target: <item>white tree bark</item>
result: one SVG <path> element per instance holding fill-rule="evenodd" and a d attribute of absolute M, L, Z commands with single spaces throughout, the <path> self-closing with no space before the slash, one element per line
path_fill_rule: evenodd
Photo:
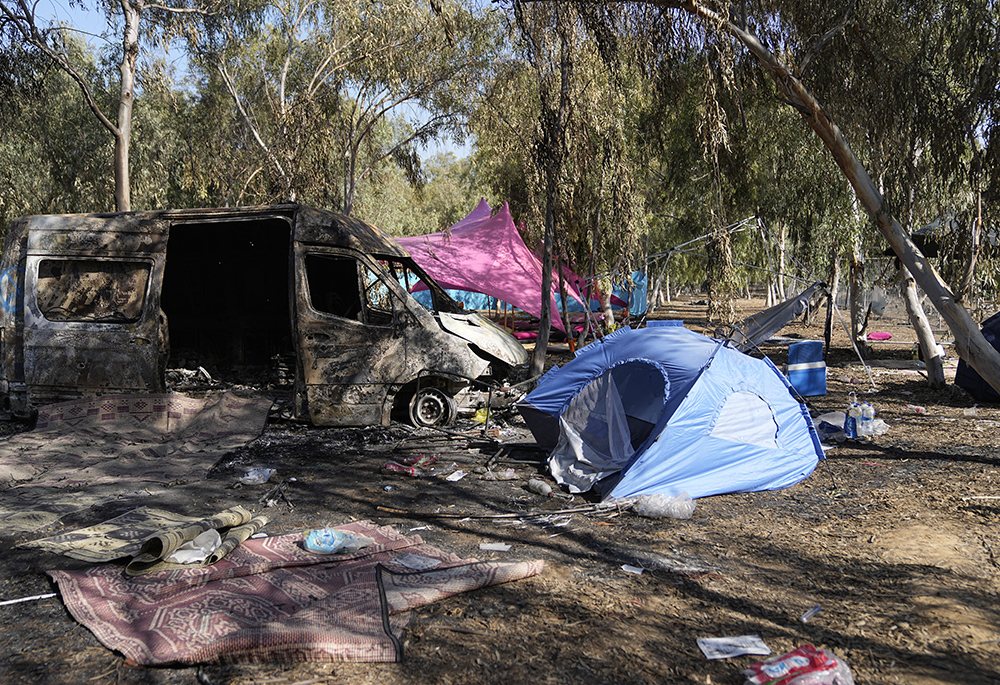
<path fill-rule="evenodd" d="M 940 389 L 945 387 L 945 380 L 942 359 L 938 351 L 939 347 L 927 317 L 919 301 L 915 280 L 906 268 L 901 267 L 901 289 L 910 321 L 917 335 L 927 373 L 928 385 L 933 388 Z"/>
<path fill-rule="evenodd" d="M 117 126 L 113 133 L 115 137 L 114 167 L 115 171 L 115 196 L 117 211 L 131 211 L 129 155 L 136 80 L 136 68 L 139 52 L 139 24 L 141 13 L 144 8 L 144 1 L 134 3 L 127 0 L 120 0 L 125 22 L 123 41 L 123 55 L 119 68 L 121 76 Z"/>
<path fill-rule="evenodd" d="M 864 313 L 863 256 L 857 246 L 853 246 L 849 262 L 849 302 L 851 334 L 855 347 L 862 352 L 862 356 L 867 356 L 868 345 L 864 337 L 865 322 Z"/>

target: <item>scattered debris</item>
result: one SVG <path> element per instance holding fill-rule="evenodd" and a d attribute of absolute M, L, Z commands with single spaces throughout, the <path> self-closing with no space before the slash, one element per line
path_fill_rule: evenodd
<path fill-rule="evenodd" d="M 744 635 L 735 637 L 697 638 L 697 644 L 705 655 L 710 660 L 731 658 L 744 655 L 770 655 L 772 652 L 758 635 Z"/>
<path fill-rule="evenodd" d="M 821 607 L 817 605 L 812 607 L 802 614 L 799 620 L 803 623 L 806 623 L 817 614 L 821 611 Z"/>
<path fill-rule="evenodd" d="M 244 485 L 259 485 L 267 483 L 277 470 L 270 468 L 255 468 L 247 471 L 245 475 L 239 479 L 239 484 Z"/>
<path fill-rule="evenodd" d="M 46 593 L 37 595 L 2 601 L 0 601 L 0 606 L 3 606 L 21 603 L 46 599 L 56 597 L 58 593 Z"/>
<path fill-rule="evenodd" d="M 375 543 L 373 538 L 354 534 L 341 530 L 329 528 L 309 531 L 305 538 L 304 543 L 305 548 L 314 552 L 326 554 L 351 554 Z"/>
<path fill-rule="evenodd" d="M 641 516 L 649 518 L 656 518 L 669 517 L 679 519 L 690 519 L 695 509 L 695 503 L 686 491 L 674 497 L 659 494 L 638 496 L 632 508 L 635 513 Z"/>
<path fill-rule="evenodd" d="M 810 644 L 806 644 L 778 657 L 757 663 L 741 672 L 746 678 L 745 685 L 768 685 L 779 683 L 786 685 L 854 685 L 853 675 L 845 662 L 831 652 L 818 649 Z"/>
<path fill-rule="evenodd" d="M 504 481 L 517 479 L 516 471 L 512 468 L 508 468 L 500 471 L 487 470 L 485 474 L 481 476 L 481 480 L 494 481 Z"/>

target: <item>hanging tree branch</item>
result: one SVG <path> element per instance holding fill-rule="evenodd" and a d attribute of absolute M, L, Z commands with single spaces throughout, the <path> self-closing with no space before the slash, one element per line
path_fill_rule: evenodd
<path fill-rule="evenodd" d="M 987 342 L 969 313 L 957 302 L 955 296 L 890 212 L 882 195 L 854 153 L 838 125 L 804 84 L 795 76 L 790 68 L 761 43 L 757 36 L 695 0 L 637 0 L 664 10 L 671 9 L 685 12 L 718 31 L 727 33 L 740 42 L 758 59 L 788 103 L 798 111 L 806 122 L 824 143 L 880 231 L 950 327 L 958 354 L 994 388 L 1000 391 L 1000 353 Z"/>

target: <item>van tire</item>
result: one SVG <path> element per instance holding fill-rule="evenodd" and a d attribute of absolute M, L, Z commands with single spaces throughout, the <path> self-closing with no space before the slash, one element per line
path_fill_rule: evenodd
<path fill-rule="evenodd" d="M 425 387 L 419 389 L 413 396 L 409 404 L 409 413 L 410 421 L 416 426 L 446 426 L 453 423 L 458 412 L 453 399 L 438 387 Z"/>

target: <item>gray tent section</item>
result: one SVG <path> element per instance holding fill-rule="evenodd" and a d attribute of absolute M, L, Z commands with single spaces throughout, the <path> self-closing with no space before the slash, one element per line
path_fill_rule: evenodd
<path fill-rule="evenodd" d="M 753 349 L 773 336 L 791 321 L 804 313 L 815 295 L 827 287 L 821 282 L 816 282 L 797 296 L 762 311 L 742 321 L 732 325 L 730 333 L 726 336 L 736 348 L 743 352 Z"/>

